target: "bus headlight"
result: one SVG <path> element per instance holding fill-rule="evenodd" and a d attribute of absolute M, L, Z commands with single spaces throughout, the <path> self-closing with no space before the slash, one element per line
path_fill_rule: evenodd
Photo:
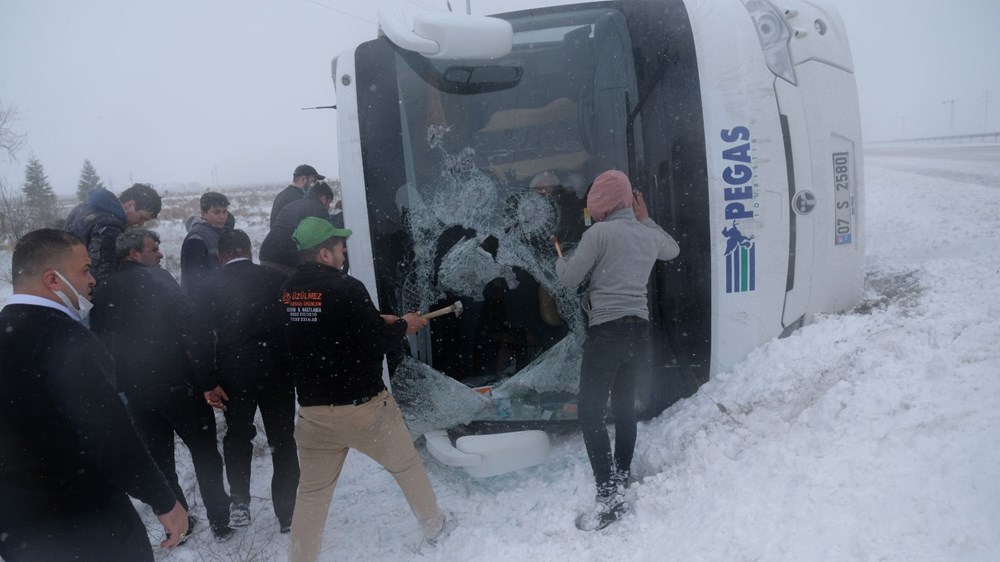
<path fill-rule="evenodd" d="M 782 16 L 781 12 L 765 0 L 742 0 L 755 25 L 768 68 L 777 76 L 796 86 L 797 84 L 789 47 L 791 33 Z"/>

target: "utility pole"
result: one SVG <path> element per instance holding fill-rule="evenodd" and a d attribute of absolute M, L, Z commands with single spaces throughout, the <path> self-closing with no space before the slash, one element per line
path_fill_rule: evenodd
<path fill-rule="evenodd" d="M 942 104 L 950 104 L 949 134 L 954 135 L 955 116 L 954 105 L 959 100 L 951 99 L 949 100 L 945 100 Z"/>
<path fill-rule="evenodd" d="M 991 96 L 991 91 L 987 89 L 984 93 L 984 98 L 985 102 L 984 109 L 984 115 L 983 132 L 985 135 L 988 131 L 988 114 L 989 104 Z"/>

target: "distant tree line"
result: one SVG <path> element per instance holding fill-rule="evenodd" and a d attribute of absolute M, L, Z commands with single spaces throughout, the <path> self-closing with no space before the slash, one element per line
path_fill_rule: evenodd
<path fill-rule="evenodd" d="M 62 219 L 56 194 L 45 173 L 44 166 L 36 156 L 32 154 L 25 168 L 25 178 L 20 193 L 8 188 L 5 178 L 0 177 L 0 245 L 12 245 L 25 233 L 42 227 L 61 227 Z M 24 146 L 25 136 L 15 130 L 14 125 L 19 115 L 16 107 L 3 105 L 0 100 L 0 157 L 15 163 L 19 150 Z M 85 159 L 77 187 L 77 198 L 83 202 L 91 192 L 105 187 L 90 159 Z"/>

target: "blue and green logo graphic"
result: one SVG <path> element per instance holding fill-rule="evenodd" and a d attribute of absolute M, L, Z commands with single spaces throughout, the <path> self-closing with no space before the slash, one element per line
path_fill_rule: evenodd
<path fill-rule="evenodd" d="M 755 291 L 755 244 L 752 236 L 748 237 L 742 234 L 737 227 L 737 223 L 734 219 L 732 227 L 723 228 L 722 233 L 726 239 L 725 257 L 726 267 L 726 293 L 732 293 Z"/>

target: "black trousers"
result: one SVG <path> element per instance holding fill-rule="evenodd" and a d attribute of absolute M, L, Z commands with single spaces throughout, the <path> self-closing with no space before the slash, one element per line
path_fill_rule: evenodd
<path fill-rule="evenodd" d="M 257 433 L 254 421 L 255 412 L 259 406 L 272 459 L 273 471 L 271 486 L 273 509 L 281 525 L 291 525 L 300 471 L 294 434 L 295 408 L 295 397 L 294 386 L 290 381 L 272 382 L 267 379 L 252 381 L 241 381 L 224 377 L 222 385 L 229 398 L 225 415 L 227 430 L 223 443 L 226 471 L 233 503 L 248 505 L 250 500 L 251 463 L 253 450 L 252 441 Z"/>
<path fill-rule="evenodd" d="M 590 327 L 584 347 L 578 403 L 578 414 L 584 440 L 599 494 L 611 493 L 615 487 L 612 477 L 613 470 L 630 471 L 637 434 L 635 406 L 635 392 L 636 374 L 649 366 L 649 326 L 647 322 L 614 321 Z M 610 395 L 615 427 L 615 446 L 613 457 L 606 422 L 607 406 Z"/>
<path fill-rule="evenodd" d="M 50 517 L 22 519 L 3 525 L 3 536 L 0 540 L 0 558 L 8 562 L 52 562 L 73 560 L 79 562 L 135 561 L 150 562 L 154 559 L 146 529 L 127 496 L 120 491 L 102 501 L 89 505 L 84 509 L 61 509 Z"/>
<path fill-rule="evenodd" d="M 196 397 L 191 389 L 185 388 L 127 395 L 129 411 L 153 458 L 165 476 L 179 502 L 189 511 L 189 506 L 178 481 L 174 451 L 174 433 L 178 435 L 190 451 L 197 480 L 210 524 L 214 526 L 223 526 L 229 523 L 229 498 L 224 487 L 222 458 L 219 453 L 214 412 L 200 395 Z"/>

